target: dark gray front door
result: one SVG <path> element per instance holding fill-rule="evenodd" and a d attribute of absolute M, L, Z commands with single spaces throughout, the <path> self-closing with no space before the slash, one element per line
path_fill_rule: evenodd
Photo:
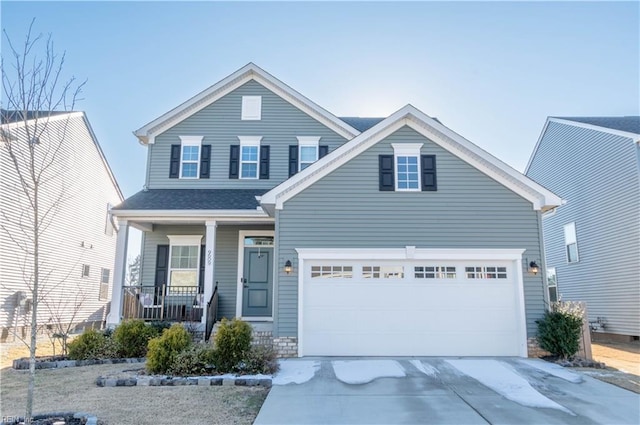
<path fill-rule="evenodd" d="M 243 288 L 243 300 L 242 315 L 247 317 L 252 316 L 271 317 L 272 313 L 272 300 L 273 248 L 259 247 L 244 247 L 244 274 L 242 278 Z"/>

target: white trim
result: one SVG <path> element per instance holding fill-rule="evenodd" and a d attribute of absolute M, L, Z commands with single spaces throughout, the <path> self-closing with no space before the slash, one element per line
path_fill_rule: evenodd
<path fill-rule="evenodd" d="M 204 287 L 203 302 L 203 314 L 201 319 L 201 323 L 206 326 L 208 302 L 213 294 L 215 278 L 214 280 L 215 261 L 216 263 L 215 249 L 217 226 L 217 222 L 214 220 L 209 220 L 205 222 L 206 229 L 205 238 L 205 267 L 203 287 Z"/>
<path fill-rule="evenodd" d="M 180 150 L 179 177 L 181 179 L 199 179 L 200 174 L 200 170 L 201 154 L 202 154 L 201 147 L 203 136 L 179 136 L 181 141 Z M 183 146 L 198 146 L 198 157 L 196 161 L 191 160 L 185 161 L 183 157 Z M 185 163 L 196 164 L 196 175 L 192 177 L 187 177 L 183 176 L 183 164 Z"/>
<path fill-rule="evenodd" d="M 527 346 L 526 317 L 524 293 L 524 277 L 522 268 L 522 254 L 526 251 L 522 249 L 443 249 L 417 248 L 413 246 L 407 246 L 403 248 L 334 248 L 296 248 L 298 255 L 298 357 L 304 357 L 304 308 L 303 304 L 305 287 L 304 282 L 306 261 L 323 260 L 397 260 L 405 261 L 426 260 L 475 261 L 494 260 L 511 261 L 516 277 L 516 301 L 519 310 L 517 319 L 518 337 L 518 356 L 523 357 L 528 357 Z"/>
<path fill-rule="evenodd" d="M 126 220 L 118 219 L 118 230 L 116 238 L 116 247 L 111 297 L 111 309 L 107 319 L 107 325 L 112 328 L 118 325 L 122 321 L 123 298 L 122 294 L 127 270 L 127 257 L 129 230 L 130 223 Z"/>
<path fill-rule="evenodd" d="M 297 136 L 298 144 L 298 145 L 305 146 L 318 146 L 320 141 L 321 137 L 313 136 Z"/>
<path fill-rule="evenodd" d="M 271 75 L 253 63 L 249 63 L 245 66 L 154 120 L 134 132 L 141 144 L 152 144 L 156 136 L 211 104 L 249 81 L 254 80 L 283 99 L 334 131 L 343 138 L 350 139 L 360 132 Z"/>
<path fill-rule="evenodd" d="M 241 120 L 261 120 L 262 96 L 242 96 Z"/>
<path fill-rule="evenodd" d="M 394 151 L 394 155 L 407 156 L 420 156 L 422 145 L 423 147 L 424 143 L 392 143 L 391 145 Z"/>
<path fill-rule="evenodd" d="M 260 146 L 261 142 L 262 136 L 237 136 L 242 146 Z"/>
<path fill-rule="evenodd" d="M 167 237 L 170 241 L 170 245 L 185 246 L 201 245 L 203 235 L 167 235 Z"/>
<path fill-rule="evenodd" d="M 571 119 L 566 119 L 547 117 L 546 121 L 527 164 L 524 174 L 527 174 L 529 170 L 533 160 L 537 153 L 540 144 L 547 130 L 549 123 L 553 122 L 581 128 L 588 129 L 611 134 L 623 137 L 630 138 L 635 143 L 640 143 L 640 134 L 633 133 L 590 124 L 569 120 Z"/>
<path fill-rule="evenodd" d="M 274 245 L 267 247 L 273 249 L 274 257 L 275 257 L 275 230 L 239 230 L 238 235 L 238 248 L 237 281 L 236 304 L 236 317 L 241 317 L 245 320 L 267 320 L 263 317 L 252 317 L 242 316 L 243 294 L 243 284 L 242 279 L 244 272 L 244 239 L 248 236 L 272 236 L 274 239 Z M 273 320 L 273 310 L 275 303 L 275 293 L 274 289 L 275 285 L 275 278 L 277 271 L 275 265 L 276 263 L 274 259 L 272 282 L 272 313 L 271 320 Z"/>
<path fill-rule="evenodd" d="M 197 210 L 193 209 L 189 210 L 116 210 L 112 210 L 112 215 L 116 217 L 145 218 L 165 218 L 169 219 L 178 218 L 201 218 L 204 220 L 214 219 L 219 220 L 223 218 L 250 218 L 248 219 L 264 218 L 273 223 L 274 219 L 261 210 Z"/>
<path fill-rule="evenodd" d="M 454 132 L 412 106 L 407 105 L 373 127 L 331 152 L 323 158 L 274 188 L 262 196 L 261 204 L 273 206 L 266 210 L 282 209 L 286 201 L 358 155 L 404 126 L 408 126 L 479 170 L 532 203 L 533 209 L 543 211 L 562 204 L 561 198 Z"/>
<path fill-rule="evenodd" d="M 265 316 L 241 316 L 240 319 L 247 322 L 273 322 L 273 317 Z"/>

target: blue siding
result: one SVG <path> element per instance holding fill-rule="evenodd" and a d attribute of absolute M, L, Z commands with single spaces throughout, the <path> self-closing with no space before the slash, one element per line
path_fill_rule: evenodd
<path fill-rule="evenodd" d="M 283 210 L 277 211 L 276 242 L 278 270 L 282 270 L 285 260 L 296 258 L 295 248 L 313 247 L 318 248 L 400 248 L 411 245 L 421 248 L 495 248 L 526 249 L 524 256 L 533 259 L 541 259 L 540 214 L 532 209 L 532 204 L 408 127 L 404 127 L 325 177 L 285 203 Z M 437 154 L 438 192 L 380 192 L 378 178 L 378 154 L 393 154 L 391 143 L 424 142 L 421 154 Z M 279 336 L 295 336 L 297 332 L 297 266 L 291 275 L 279 274 L 276 300 L 278 304 L 275 331 Z M 524 273 L 527 325 L 529 335 L 535 334 L 535 320 L 541 317 L 545 308 L 542 276 Z"/>
<path fill-rule="evenodd" d="M 559 207 L 555 214 L 544 218 L 543 225 L 547 266 L 556 268 L 559 292 L 564 300 L 586 301 L 590 320 L 605 316 L 607 325 L 605 332 L 640 336 L 640 188 L 639 147 L 631 139 L 602 132 L 559 123 L 550 122 L 529 167 L 528 175 L 566 200 L 566 205 Z M 580 262 L 568 264 L 566 260 L 563 226 L 575 221 Z"/>
<path fill-rule="evenodd" d="M 150 189 L 171 188 L 271 188 L 288 178 L 288 146 L 298 144 L 297 136 L 320 136 L 320 145 L 328 145 L 331 152 L 347 140 L 337 134 L 255 81 L 250 81 L 156 137 L 154 144 L 149 145 L 147 175 L 147 184 Z M 202 143 L 212 145 L 211 175 L 209 179 L 169 179 L 170 148 L 172 144 L 180 144 L 180 136 L 204 136 Z M 229 146 L 239 144 L 238 136 L 262 136 L 261 144 L 270 146 L 270 176 L 269 180 L 239 179 L 229 179 Z M 258 121 L 241 121 L 242 95 L 262 96 L 262 119 Z"/>

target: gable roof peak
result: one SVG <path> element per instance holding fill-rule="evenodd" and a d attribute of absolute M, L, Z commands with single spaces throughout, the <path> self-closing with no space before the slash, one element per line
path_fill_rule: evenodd
<path fill-rule="evenodd" d="M 133 132 L 141 144 L 153 144 L 156 136 L 199 111 L 251 80 L 256 81 L 288 102 L 319 121 L 346 139 L 350 139 L 360 133 L 359 131 L 304 96 L 252 62 L 249 63 L 186 101 L 137 130 Z"/>

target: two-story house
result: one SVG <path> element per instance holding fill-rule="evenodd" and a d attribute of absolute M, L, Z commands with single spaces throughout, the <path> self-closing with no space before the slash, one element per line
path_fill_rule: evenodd
<path fill-rule="evenodd" d="M 546 306 L 543 275 L 534 273 L 542 258 L 541 213 L 561 204 L 558 197 L 409 104 L 385 119 L 338 118 L 253 64 L 249 64 L 135 132 L 140 142 L 149 148 L 145 188 L 113 209 L 120 225 L 111 324 L 131 316 L 199 321 L 204 328 L 212 311 L 219 317 L 240 317 L 273 336 L 274 346 L 284 355 L 526 355 Z M 143 230 L 141 287 L 123 287 L 128 226 Z"/>
<path fill-rule="evenodd" d="M 640 117 L 636 116 L 618 117 L 548 117 L 526 170 L 527 175 L 562 196 L 566 204 L 543 215 L 544 240 L 551 298 L 569 301 L 586 301 L 593 339 L 637 340 L 640 336 Z"/>
<path fill-rule="evenodd" d="M 34 210 L 33 197 L 27 196 L 17 170 L 28 176 L 31 168 L 36 172 L 40 181 L 38 215 L 40 219 L 38 321 L 40 329 L 50 328 L 52 333 L 59 332 L 68 326 L 97 327 L 103 326 L 106 319 L 113 277 L 116 237 L 109 212 L 110 207 L 123 202 L 122 194 L 84 112 L 10 111 L 2 109 L 1 114 L 0 130 L 0 311 L 1 341 L 27 336 L 30 325 L 33 296 L 33 222 Z M 29 168 L 29 146 L 33 147 L 35 166 Z M 7 146 L 10 142 L 16 158 L 14 163 Z M 33 186 L 26 192 L 33 194 Z"/>

